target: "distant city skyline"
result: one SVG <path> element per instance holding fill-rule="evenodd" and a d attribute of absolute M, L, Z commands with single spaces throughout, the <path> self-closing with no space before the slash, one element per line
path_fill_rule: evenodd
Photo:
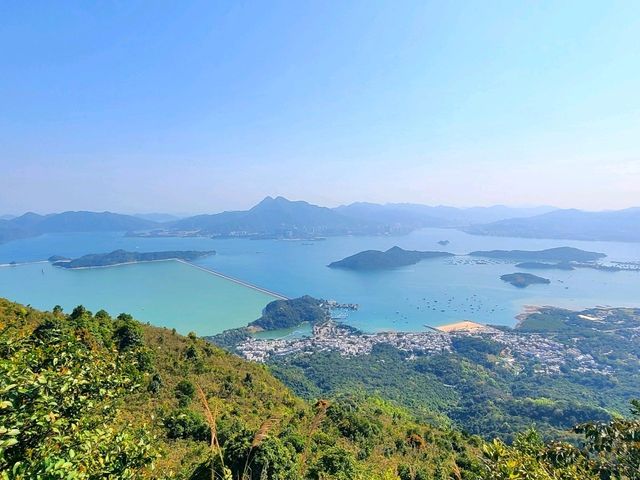
<path fill-rule="evenodd" d="M 0 214 L 45 213 L 80 210 L 144 213 L 198 214 L 249 208 L 269 194 L 331 207 L 358 201 L 458 206 L 550 206 L 590 210 L 621 209 L 640 205 L 640 51 L 635 47 L 640 26 L 640 4 L 636 2 L 427 2 L 193 2 L 166 4 L 153 2 L 37 4 L 14 3 L 0 7 L 3 23 L 0 34 Z"/>

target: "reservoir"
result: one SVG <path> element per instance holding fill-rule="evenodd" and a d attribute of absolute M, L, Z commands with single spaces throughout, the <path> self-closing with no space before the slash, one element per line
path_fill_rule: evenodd
<path fill-rule="evenodd" d="M 94 312 L 103 308 L 114 316 L 122 312 L 130 313 L 137 319 L 170 328 L 175 328 L 179 333 L 186 334 L 191 331 L 201 334 L 217 332 L 245 324 L 259 317 L 264 306 L 276 298 L 269 295 L 211 274 L 184 263 L 172 260 L 99 268 L 71 270 L 54 267 L 47 262 L 11 267 L 0 267 L 0 296 L 42 309 L 49 310 L 58 303 L 68 312 L 79 303 Z"/>

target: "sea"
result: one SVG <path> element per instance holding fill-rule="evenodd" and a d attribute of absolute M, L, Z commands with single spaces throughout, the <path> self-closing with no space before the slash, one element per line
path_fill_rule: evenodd
<path fill-rule="evenodd" d="M 228 329 L 243 326 L 260 316 L 262 308 L 275 297 L 180 262 L 167 261 L 78 270 L 67 270 L 51 266 L 45 259 L 55 254 L 73 258 L 90 253 L 105 253 L 117 249 L 133 251 L 194 250 L 215 250 L 217 254 L 193 262 L 195 266 L 222 273 L 287 297 L 306 295 L 359 305 L 358 311 L 349 311 L 342 321 L 366 332 L 393 331 L 423 331 L 427 328 L 467 320 L 489 324 L 514 325 L 526 305 L 549 305 L 577 309 L 599 306 L 640 307 L 640 271 L 610 272 L 590 269 L 530 271 L 551 280 L 549 285 L 532 285 L 522 290 L 500 280 L 501 275 L 518 271 L 513 263 L 468 257 L 469 251 L 501 249 L 537 250 L 562 246 L 568 246 L 607 254 L 606 261 L 640 262 L 640 244 L 634 243 L 531 239 L 469 235 L 458 230 L 426 228 L 401 236 L 351 236 L 312 240 L 278 240 L 214 239 L 202 237 L 139 238 L 126 236 L 124 232 L 51 234 L 0 244 L 0 291 L 1 297 L 46 310 L 60 304 L 67 312 L 79 303 L 92 310 L 104 309 L 113 314 L 128 312 L 141 321 L 187 333 L 193 331 L 200 335 L 212 335 Z M 459 256 L 425 260 L 415 265 L 390 270 L 359 272 L 327 268 L 329 263 L 367 249 L 384 250 L 396 245 L 406 249 L 449 251 Z M 274 334 L 280 336 L 306 334 L 308 326 Z M 450 241 L 445 247 L 437 243 L 442 240 Z"/>

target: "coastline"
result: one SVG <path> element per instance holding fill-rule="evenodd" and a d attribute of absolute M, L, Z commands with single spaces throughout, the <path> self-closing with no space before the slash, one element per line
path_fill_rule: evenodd
<path fill-rule="evenodd" d="M 515 327 L 517 327 L 528 317 L 533 314 L 538 313 L 544 309 L 550 307 L 547 305 L 539 305 L 525 304 L 522 307 L 522 311 L 515 316 L 516 322 Z"/>
<path fill-rule="evenodd" d="M 169 261 L 181 261 L 177 258 L 165 258 L 167 259 L 146 260 L 134 261 L 117 263 L 106 265 L 85 266 L 81 267 L 64 267 L 57 265 L 51 265 L 67 270 L 74 270 L 97 269 L 113 267 L 138 264 L 143 263 L 164 262 Z M 48 262 L 47 260 L 43 262 Z M 37 263 L 42 263 L 41 261 Z"/>

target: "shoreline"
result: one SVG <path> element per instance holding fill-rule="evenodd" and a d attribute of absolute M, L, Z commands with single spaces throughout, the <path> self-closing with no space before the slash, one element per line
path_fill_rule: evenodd
<path fill-rule="evenodd" d="M 145 260 L 124 262 L 106 265 L 85 266 L 79 267 L 64 267 L 57 265 L 52 264 L 52 266 L 66 270 L 76 270 L 97 269 L 114 267 L 144 263 L 164 262 L 169 261 L 181 261 L 177 258 L 165 258 L 167 259 Z"/>

